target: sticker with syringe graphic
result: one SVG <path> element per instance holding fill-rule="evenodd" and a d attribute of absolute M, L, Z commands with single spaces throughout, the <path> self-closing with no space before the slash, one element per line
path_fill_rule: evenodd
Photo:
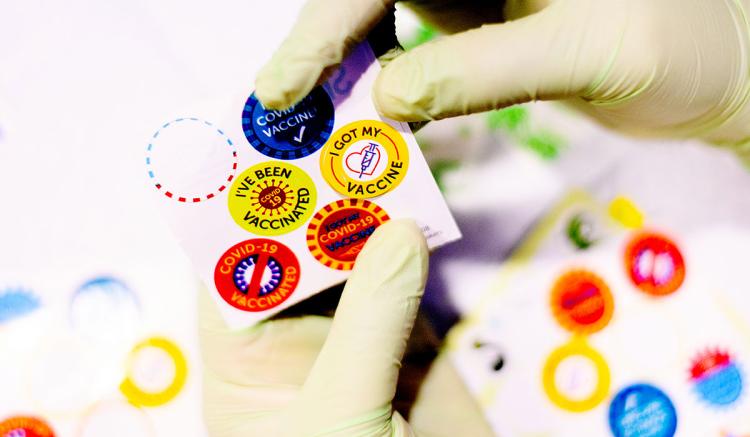
<path fill-rule="evenodd" d="M 407 172 L 409 160 L 408 148 L 401 134 L 395 129 L 384 122 L 372 120 L 364 120 L 348 124 L 335 132 L 322 151 L 320 161 L 321 172 L 331 187 L 345 196 L 359 199 L 376 197 L 385 194 L 399 185 Z"/>
<path fill-rule="evenodd" d="M 184 247 L 228 325 L 233 328 L 246 328 L 304 299 L 345 280 L 367 240 L 379 226 L 392 218 L 412 218 L 425 233 L 430 250 L 460 238 L 460 233 L 407 124 L 390 120 L 382 121 L 369 96 L 380 67 L 368 44 L 358 45 L 326 82 L 291 107 L 283 109 L 267 109 L 243 81 L 228 85 L 229 92 L 195 108 L 202 114 L 219 114 L 214 125 L 199 118 L 182 118 L 166 124 L 149 139 L 147 162 L 151 184 L 163 192 L 168 188 L 173 201 L 160 202 L 180 244 Z"/>

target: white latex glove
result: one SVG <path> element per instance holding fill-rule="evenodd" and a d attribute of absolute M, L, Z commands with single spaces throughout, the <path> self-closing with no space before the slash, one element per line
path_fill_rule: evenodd
<path fill-rule="evenodd" d="M 610 127 L 633 134 L 652 136 L 691 137 L 731 146 L 740 151 L 750 147 L 750 36 L 749 27 L 750 0 L 559 0 L 546 7 L 547 0 L 418 0 L 404 2 L 445 31 L 458 33 L 427 43 L 393 60 L 381 73 L 373 93 L 374 102 L 384 116 L 406 121 L 436 119 L 487 110 L 533 100 L 570 99 L 575 106 Z M 307 94 L 326 69 L 339 63 L 353 43 L 362 39 L 393 5 L 394 0 L 309 0 L 290 35 L 256 79 L 257 94 L 266 107 L 284 108 Z M 503 17 L 515 20 L 498 24 Z"/>
<path fill-rule="evenodd" d="M 391 221 L 379 227 L 366 244 L 345 287 L 334 318 L 311 316 L 267 321 L 247 330 L 230 331 L 224 323 L 214 303 L 205 291 L 201 293 L 199 304 L 201 345 L 204 364 L 204 415 L 211 437 L 292 436 L 410 436 L 415 434 L 403 418 L 391 408 L 402 357 L 417 313 L 426 278 L 428 254 L 423 235 L 413 221 Z M 439 359 L 423 387 L 412 413 L 414 428 L 420 430 L 419 435 L 457 436 L 461 435 L 482 436 L 491 434 L 455 372 L 443 359 Z"/>

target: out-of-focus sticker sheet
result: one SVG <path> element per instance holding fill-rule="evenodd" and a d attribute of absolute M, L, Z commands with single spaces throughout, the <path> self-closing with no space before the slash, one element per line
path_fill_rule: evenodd
<path fill-rule="evenodd" d="M 573 192 L 548 214 L 505 264 L 472 316 L 454 330 L 449 342 L 452 359 L 495 431 L 502 436 L 735 436 L 750 432 L 750 402 L 746 378 L 750 352 L 749 308 L 743 294 L 749 283 L 741 261 L 747 259 L 750 235 L 717 226 L 701 233 L 684 232 L 668 223 L 652 223 L 627 197 L 617 197 L 607 205 L 582 192 Z"/>

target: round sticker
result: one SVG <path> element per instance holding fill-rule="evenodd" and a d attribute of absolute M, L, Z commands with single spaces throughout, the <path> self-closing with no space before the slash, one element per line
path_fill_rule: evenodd
<path fill-rule="evenodd" d="M 313 181 L 302 169 L 288 163 L 276 161 L 269 161 L 252 166 L 241 173 L 231 186 L 228 203 L 230 213 L 235 222 L 244 229 L 257 235 L 270 236 L 282 235 L 298 228 L 309 219 L 314 210 L 316 202 L 316 190 Z"/>
<path fill-rule="evenodd" d="M 153 337 L 137 344 L 131 352 L 129 357 L 127 375 L 120 386 L 120 390 L 130 403 L 136 406 L 154 407 L 165 404 L 173 399 L 182 390 L 187 378 L 187 363 L 184 355 L 176 344 L 167 339 L 159 337 Z M 168 374 L 170 382 L 163 384 L 156 380 L 164 380 L 163 374 Z M 139 368 L 145 369 L 145 371 L 137 372 Z M 145 363 L 139 362 L 142 359 Z"/>
<path fill-rule="evenodd" d="M 605 359 L 597 352 L 580 339 L 574 339 L 573 341 L 553 351 L 545 364 L 543 371 L 543 384 L 545 392 L 554 405 L 565 410 L 573 412 L 583 412 L 591 410 L 601 403 L 607 395 L 610 384 L 610 371 Z"/>
<path fill-rule="evenodd" d="M 401 134 L 389 125 L 380 121 L 366 120 L 351 123 L 337 130 L 323 149 L 320 162 L 322 174 L 332 188 L 347 197 L 354 198 L 370 198 L 379 196 L 393 189 L 401 183 L 407 171 L 409 159 L 407 146 Z"/>
<path fill-rule="evenodd" d="M 637 384 L 625 388 L 617 394 L 610 405 L 609 416 L 610 427 L 615 437 L 645 436 L 658 437 L 673 437 L 677 428 L 677 418 L 676 411 L 670 399 L 659 389 L 647 384 Z"/>
<path fill-rule="evenodd" d="M 317 260 L 328 267 L 340 270 L 351 270 L 354 265 L 354 261 L 368 239 L 378 226 L 389 220 L 387 213 L 380 207 L 366 200 L 356 199 L 346 199 L 330 203 L 317 212 L 308 226 L 307 237 L 307 244 L 310 251 Z"/>
<path fill-rule="evenodd" d="M 41 306 L 40 299 L 34 293 L 22 288 L 10 288 L 6 289 L 0 289 L 0 326 L 4 323 L 29 314 L 35 311 Z"/>
<path fill-rule="evenodd" d="M 211 122 L 192 117 L 177 119 L 166 123 L 154 133 L 147 147 L 146 164 L 150 182 L 167 197 L 185 203 L 196 203 L 211 199 L 225 190 L 234 177 L 237 169 L 237 153 L 233 143 L 222 130 L 214 126 Z"/>
<path fill-rule="evenodd" d="M 264 108 L 253 92 L 247 100 L 242 115 L 242 122 L 243 130 L 248 141 L 256 150 L 268 157 L 285 160 L 298 159 L 309 155 L 320 149 L 329 138 L 334 124 L 334 111 L 333 104 L 329 96 L 322 87 L 317 87 L 300 102 L 285 110 L 268 110 Z"/>
<path fill-rule="evenodd" d="M 742 374 L 736 362 L 728 353 L 715 350 L 702 353 L 695 359 L 691 369 L 691 381 L 694 385 L 695 390 L 701 399 L 711 406 L 720 407 L 730 406 L 739 400 L 743 391 L 743 379 Z"/>
<path fill-rule="evenodd" d="M 585 270 L 573 270 L 562 275 L 556 282 L 553 287 L 550 299 L 550 304 L 555 317 L 562 327 L 572 332 L 580 334 L 589 334 L 597 332 L 604 328 L 611 320 L 614 308 L 614 300 L 608 287 L 602 279 L 593 273 Z"/>
<path fill-rule="evenodd" d="M 582 250 L 587 249 L 596 243 L 599 239 L 595 231 L 594 225 L 591 219 L 586 215 L 581 213 L 574 216 L 569 220 L 566 230 L 566 233 L 569 240 L 577 249 Z"/>
<path fill-rule="evenodd" d="M 682 254 L 675 243 L 663 236 L 652 233 L 644 233 L 635 236 L 627 246 L 625 256 L 626 269 L 634 285 L 647 294 L 658 296 L 668 295 L 677 291 L 682 284 L 685 276 L 685 265 Z"/>
<path fill-rule="evenodd" d="M 129 346 L 136 338 L 137 328 L 141 320 L 141 308 L 136 294 L 122 281 L 114 277 L 103 276 L 89 279 L 75 291 L 72 297 L 69 308 L 69 318 L 75 330 L 89 339 L 109 343 L 118 342 Z"/>
<path fill-rule="evenodd" d="M 3 420 L 0 424 L 0 436 L 5 437 L 54 437 L 54 433 L 48 424 L 38 418 L 22 416 L 17 416 Z"/>
<path fill-rule="evenodd" d="M 222 298 L 233 307 L 244 311 L 257 312 L 268 310 L 279 305 L 291 296 L 300 281 L 300 268 L 297 258 L 289 248 L 273 240 L 260 238 L 248 240 L 237 244 L 225 252 L 217 263 L 214 275 L 215 284 Z"/>

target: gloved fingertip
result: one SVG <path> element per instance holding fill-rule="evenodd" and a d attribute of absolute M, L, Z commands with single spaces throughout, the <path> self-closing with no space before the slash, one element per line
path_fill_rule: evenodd
<path fill-rule="evenodd" d="M 402 55 L 390 61 L 388 65 L 383 68 L 375 82 L 373 90 L 373 102 L 377 111 L 385 117 L 396 120 L 410 122 L 432 120 L 428 110 L 431 99 L 422 92 L 423 85 L 419 66 L 414 63 L 409 55 Z"/>
<path fill-rule="evenodd" d="M 284 110 L 294 104 L 297 98 L 296 93 L 286 85 L 283 75 L 278 70 L 272 66 L 265 66 L 256 77 L 255 86 L 255 95 L 261 103 L 265 109 Z"/>
<path fill-rule="evenodd" d="M 426 278 L 428 253 L 425 237 L 415 221 L 410 219 L 399 219 L 389 221 L 378 227 L 366 243 L 364 248 L 358 256 L 356 270 L 364 270 L 372 266 L 382 273 L 395 272 L 410 268 L 419 269 L 422 279 Z"/>

